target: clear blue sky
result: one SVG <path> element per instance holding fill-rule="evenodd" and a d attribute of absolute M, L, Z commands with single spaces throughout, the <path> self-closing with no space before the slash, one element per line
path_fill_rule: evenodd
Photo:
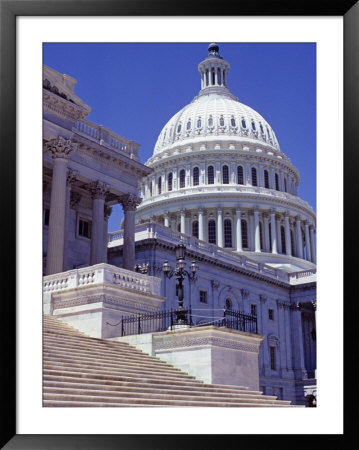
<path fill-rule="evenodd" d="M 72 44 L 52 43 L 44 44 L 43 63 L 58 71 L 74 77 L 78 82 L 75 86 L 75 93 L 92 108 L 89 120 L 109 128 L 120 135 L 141 144 L 139 152 L 141 162 L 145 163 L 152 154 L 159 133 L 169 119 L 196 96 L 200 89 L 200 76 L 196 66 L 207 56 L 208 42 L 191 44 L 183 43 L 145 43 L 141 44 L 105 43 L 78 43 Z M 232 93 L 238 97 L 240 102 L 248 105 L 260 113 L 274 129 L 282 151 L 288 156 L 301 174 L 298 195 L 305 200 L 316 210 L 316 45 L 308 43 L 218 43 L 221 56 L 232 65 L 228 77 L 228 86 Z M 118 230 L 122 215 L 119 208 L 110 216 L 109 231 Z"/>

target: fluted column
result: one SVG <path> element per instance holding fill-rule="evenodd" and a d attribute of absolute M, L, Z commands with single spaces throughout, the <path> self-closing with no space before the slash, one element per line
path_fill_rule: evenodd
<path fill-rule="evenodd" d="M 264 241 L 265 251 L 268 252 L 270 251 L 269 234 L 269 220 L 268 215 L 266 212 L 263 216 L 264 224 Z"/>
<path fill-rule="evenodd" d="M 51 198 L 49 224 L 47 254 L 46 275 L 63 272 L 64 256 L 65 228 L 66 208 L 66 188 L 67 166 L 68 160 L 71 154 L 78 146 L 71 141 L 60 137 L 46 143 L 45 150 L 51 151 L 53 159 L 53 169 L 51 191 Z"/>
<path fill-rule="evenodd" d="M 65 217 L 65 223 L 64 244 L 63 267 L 63 272 L 72 269 L 69 265 L 68 258 L 68 236 L 70 228 L 70 211 L 71 193 L 72 185 L 76 180 L 79 172 L 69 169 L 67 173 L 66 186 L 66 194 Z"/>
<path fill-rule="evenodd" d="M 198 209 L 198 233 L 199 233 L 198 237 L 200 240 L 204 240 L 204 227 L 203 212 L 203 208 L 201 207 L 199 208 Z"/>
<path fill-rule="evenodd" d="M 306 255 L 306 259 L 310 261 L 312 261 L 311 248 L 310 238 L 309 233 L 309 225 L 307 221 L 305 223 L 305 237 Z"/>
<path fill-rule="evenodd" d="M 185 233 L 185 210 L 182 209 L 180 212 L 180 221 L 181 229 L 181 233 Z"/>
<path fill-rule="evenodd" d="M 243 251 L 242 246 L 242 237 L 241 218 L 241 211 L 238 207 L 236 210 L 236 239 L 237 251 Z"/>
<path fill-rule="evenodd" d="M 124 228 L 123 251 L 123 268 L 129 270 L 134 270 L 135 262 L 135 213 L 137 206 L 141 203 L 142 199 L 133 194 L 128 194 L 120 197 L 119 199 L 122 204 L 124 213 Z"/>
<path fill-rule="evenodd" d="M 291 245 L 290 226 L 289 219 L 289 214 L 290 213 L 286 212 L 284 217 L 285 227 L 285 237 L 286 251 L 286 255 L 291 256 L 292 252 Z"/>
<path fill-rule="evenodd" d="M 282 245 L 281 232 L 281 228 L 280 217 L 277 217 L 276 220 L 277 238 L 277 245 L 278 253 L 282 253 Z"/>
<path fill-rule="evenodd" d="M 310 240 L 311 250 L 312 262 L 316 264 L 316 245 L 315 238 L 314 227 L 312 226 L 311 225 L 309 229 L 310 235 Z"/>
<path fill-rule="evenodd" d="M 303 259 L 303 242 L 301 228 L 301 221 L 299 216 L 297 216 L 296 221 L 296 231 L 297 249 L 297 255 L 298 257 Z"/>
<path fill-rule="evenodd" d="M 255 240 L 255 252 L 261 252 L 260 243 L 260 238 L 259 219 L 259 211 L 256 207 L 254 210 L 254 234 Z"/>
<path fill-rule="evenodd" d="M 165 212 L 164 217 L 164 226 L 169 227 L 169 213 L 167 212 Z"/>
<path fill-rule="evenodd" d="M 103 241 L 104 243 L 103 248 L 104 252 L 103 261 L 105 263 L 107 263 L 108 257 L 107 253 L 108 241 L 108 221 L 110 216 L 112 212 L 112 207 L 105 205 L 104 212 L 104 230 Z"/>
<path fill-rule="evenodd" d="M 222 208 L 217 208 L 217 242 L 219 247 L 223 247 L 223 223 L 222 212 Z"/>
<path fill-rule="evenodd" d="M 307 372 L 305 368 L 304 349 L 303 336 L 302 313 L 301 308 L 301 304 L 297 303 L 292 310 L 292 339 L 295 344 L 296 351 L 293 354 L 294 364 L 293 368 L 297 379 L 307 379 Z"/>
<path fill-rule="evenodd" d="M 277 244 L 276 225 L 276 221 L 275 212 L 273 209 L 270 211 L 271 223 L 271 237 L 272 243 L 271 241 L 272 247 L 272 253 L 276 254 L 277 252 Z"/>
<path fill-rule="evenodd" d="M 92 209 L 92 221 L 91 240 L 91 244 L 90 265 L 92 265 L 104 262 L 103 260 L 104 254 L 103 244 L 104 226 L 104 216 L 105 198 L 109 190 L 109 186 L 101 181 L 95 181 L 88 186 L 90 191 L 92 195 L 93 202 Z"/>

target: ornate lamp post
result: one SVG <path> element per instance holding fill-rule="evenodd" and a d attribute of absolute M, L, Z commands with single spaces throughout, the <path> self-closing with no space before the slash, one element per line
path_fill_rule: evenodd
<path fill-rule="evenodd" d="M 177 261 L 175 269 L 171 269 L 170 265 L 167 260 L 163 262 L 162 270 L 164 274 L 167 278 L 171 278 L 174 274 L 176 276 L 178 285 L 178 309 L 175 311 L 176 315 L 176 324 L 181 325 L 189 324 L 188 323 L 186 315 L 188 311 L 183 308 L 183 280 L 187 277 L 190 281 L 194 281 L 196 278 L 196 274 L 198 270 L 198 266 L 196 262 L 192 261 L 190 265 L 190 272 L 185 269 L 186 265 L 185 258 L 185 253 L 186 247 L 182 244 L 180 244 L 175 247 Z"/>

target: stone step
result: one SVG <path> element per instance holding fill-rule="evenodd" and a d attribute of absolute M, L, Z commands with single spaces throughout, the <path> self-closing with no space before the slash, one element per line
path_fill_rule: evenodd
<path fill-rule="evenodd" d="M 137 398 L 125 398 L 127 399 L 106 396 L 66 394 L 55 394 L 45 393 L 42 400 L 50 400 L 54 401 L 59 400 L 65 402 L 71 401 L 96 402 L 98 401 L 102 403 L 112 403 L 113 405 L 126 403 L 127 404 L 157 405 L 190 406 L 206 406 L 229 407 L 233 407 L 246 405 L 252 405 L 259 406 L 257 405 L 283 407 L 288 406 L 274 401 L 272 402 L 269 401 L 265 403 L 261 402 L 224 402 L 207 400 L 203 399 L 197 400 L 190 399 L 186 400 L 166 398 L 161 399 Z"/>
<path fill-rule="evenodd" d="M 96 360 L 95 364 L 91 358 L 84 358 L 76 357 L 74 364 L 74 359 L 69 356 L 52 354 L 46 351 L 43 356 L 43 361 L 49 363 L 58 362 L 66 364 L 66 363 L 80 365 L 83 367 L 103 368 L 105 370 L 135 370 L 136 372 L 141 371 L 144 373 L 151 372 L 161 374 L 164 376 L 173 374 L 174 375 L 180 374 L 185 375 L 185 373 L 175 368 L 168 366 L 159 367 L 149 362 L 139 362 L 135 363 L 125 360 L 112 362 L 104 360 Z"/>
<path fill-rule="evenodd" d="M 105 385 L 101 386 L 93 386 L 85 384 L 80 386 L 75 383 L 63 383 L 63 385 L 50 386 L 49 383 L 44 383 L 44 393 L 73 393 L 81 395 L 99 395 L 129 397 L 135 397 L 156 398 L 162 396 L 176 398 L 190 399 L 194 397 L 202 396 L 206 398 L 211 398 L 222 401 L 247 401 L 252 402 L 257 400 L 260 402 L 277 401 L 284 404 L 290 403 L 286 401 L 279 401 L 276 396 L 264 396 L 259 394 L 255 395 L 246 393 L 234 393 L 230 392 L 224 393 L 220 393 L 204 388 L 200 390 L 194 390 L 187 391 L 169 388 L 164 391 L 164 389 L 151 387 L 138 389 L 139 388 L 120 387 L 112 387 L 112 389 Z"/>
<path fill-rule="evenodd" d="M 146 383 L 131 381 L 120 381 L 101 379 L 93 379 L 84 377 L 80 378 L 76 377 L 44 375 L 43 380 L 44 385 L 56 387 L 67 386 L 75 387 L 79 385 L 90 387 L 95 387 L 99 389 L 115 389 L 119 390 L 123 389 L 134 390 L 139 390 L 143 391 L 147 389 L 152 390 L 150 389 L 174 390 L 182 392 L 193 392 L 200 391 L 204 388 L 208 389 L 215 393 L 237 395 L 247 394 L 256 395 L 262 395 L 261 391 L 251 391 L 247 389 L 231 389 L 226 386 L 216 387 L 213 385 L 207 384 L 203 384 L 200 382 L 189 383 L 189 382 L 176 384 L 172 383 Z"/>
<path fill-rule="evenodd" d="M 85 366 L 80 364 L 72 363 L 63 363 L 59 362 L 47 363 L 46 362 L 42 365 L 44 370 L 60 369 L 64 372 L 68 372 L 89 373 L 96 374 L 103 373 L 119 377 L 120 376 L 124 376 L 140 378 L 155 378 L 163 380 L 173 380 L 185 380 L 189 378 L 195 381 L 195 378 L 184 373 L 172 374 L 162 374 L 157 372 L 149 371 L 139 371 L 127 369 L 119 370 L 108 370 L 104 371 L 102 367 L 95 367 L 92 365 Z"/>
<path fill-rule="evenodd" d="M 129 360 L 130 359 L 134 361 L 150 361 L 155 364 L 159 366 L 172 366 L 156 357 L 151 356 L 144 353 L 138 354 L 133 352 L 127 351 L 110 351 L 112 352 L 97 351 L 90 346 L 82 348 L 74 348 L 70 345 L 63 345 L 60 343 L 53 343 L 45 342 L 43 347 L 44 351 L 48 351 L 61 352 L 69 354 L 69 350 L 71 351 L 71 355 L 87 355 L 103 359 Z"/>
<path fill-rule="evenodd" d="M 206 404 L 204 405 L 199 403 L 195 405 L 189 405 L 185 403 L 177 404 L 158 404 L 154 405 L 144 404 L 128 404 L 124 403 L 120 404 L 112 403 L 106 402 L 108 403 L 85 401 L 79 401 L 81 400 L 73 401 L 49 400 L 43 400 L 43 406 L 46 407 L 99 407 L 103 408 L 108 407 L 114 408 L 123 407 L 146 407 L 144 408 L 154 407 L 158 408 L 163 407 L 169 408 L 170 407 L 177 407 L 196 406 L 200 407 L 207 406 L 218 406 L 223 407 L 223 404 L 215 405 L 210 405 Z M 241 407 L 268 407 L 268 405 L 242 404 Z M 227 406 L 234 406 L 232 405 L 224 405 Z M 273 406 L 275 407 L 277 405 L 270 405 Z"/>

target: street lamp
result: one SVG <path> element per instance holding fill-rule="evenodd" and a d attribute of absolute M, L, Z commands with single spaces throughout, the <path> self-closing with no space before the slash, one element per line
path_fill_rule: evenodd
<path fill-rule="evenodd" d="M 188 311 L 183 308 L 183 280 L 187 277 L 191 281 L 195 281 L 196 277 L 196 274 L 198 270 L 198 266 L 196 262 L 192 261 L 190 265 L 190 271 L 188 271 L 184 268 L 186 267 L 185 256 L 186 247 L 181 243 L 176 246 L 175 251 L 177 263 L 175 269 L 172 270 L 170 265 L 167 260 L 163 262 L 162 270 L 164 274 L 167 278 L 171 278 L 174 274 L 177 278 L 178 292 L 178 307 L 175 311 L 176 317 L 176 324 L 180 325 L 184 325 L 188 324 L 186 314 Z"/>

